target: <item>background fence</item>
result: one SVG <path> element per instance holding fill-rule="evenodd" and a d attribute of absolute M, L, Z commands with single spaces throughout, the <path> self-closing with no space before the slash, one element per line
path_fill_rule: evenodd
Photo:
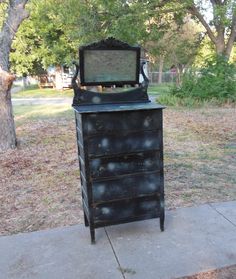
<path fill-rule="evenodd" d="M 169 72 L 162 72 L 162 80 L 161 78 L 162 82 L 160 83 L 172 83 L 176 81 L 176 73 L 174 72 L 167 71 Z M 150 85 L 151 84 L 158 84 L 159 72 L 149 72 L 148 76 L 149 76 Z"/>

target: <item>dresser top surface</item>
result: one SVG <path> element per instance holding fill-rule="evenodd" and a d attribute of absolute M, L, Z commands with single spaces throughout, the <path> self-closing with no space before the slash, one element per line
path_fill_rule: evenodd
<path fill-rule="evenodd" d="M 94 105 L 87 105 L 75 106 L 73 107 L 75 111 L 82 114 L 85 113 L 92 113 L 111 112 L 130 111 L 147 110 L 160 109 L 164 109 L 165 107 L 159 104 L 157 104 L 153 102 L 148 102 L 146 103 L 136 103 L 118 104 L 114 104 Z"/>

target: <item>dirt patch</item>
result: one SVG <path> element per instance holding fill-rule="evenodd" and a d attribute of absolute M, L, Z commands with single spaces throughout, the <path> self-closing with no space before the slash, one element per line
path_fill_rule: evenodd
<path fill-rule="evenodd" d="M 202 273 L 197 274 L 192 276 L 182 277 L 177 279 L 232 279 L 236 278 L 236 265 L 232 265 L 234 266 L 227 267 L 220 269 L 215 270 Z"/>
<path fill-rule="evenodd" d="M 0 155 L 0 233 L 4 235 L 37 230 L 75 224 L 83 222 L 83 216 L 80 191 L 79 170 L 74 122 L 73 117 L 62 118 L 61 113 L 59 118 L 49 119 L 38 116 L 38 120 L 28 120 L 17 125 L 17 133 L 19 144 L 17 149 Z M 166 109 L 164 113 L 164 128 L 165 174 L 166 207 L 170 209 L 178 207 L 196 205 L 209 202 L 236 200 L 236 134 L 235 110 L 231 108 L 183 110 Z"/>
<path fill-rule="evenodd" d="M 18 149 L 0 155 L 0 183 L 1 187 L 0 198 L 0 220 L 1 218 L 0 230 L 1 234 L 8 234 L 42 229 L 73 224 L 81 222 L 83 216 L 81 208 L 79 173 L 76 149 L 76 144 L 73 120 L 69 121 L 59 120 L 55 122 L 51 121 L 39 121 L 23 124 L 17 131 L 19 142 Z"/>
<path fill-rule="evenodd" d="M 217 108 L 211 109 L 180 110 L 175 110 L 167 109 L 164 114 L 165 179 L 166 201 L 167 207 L 170 209 L 183 206 L 197 205 L 201 203 L 234 200 L 236 199 L 236 126 L 235 118 L 236 116 L 236 110 L 232 108 Z"/>

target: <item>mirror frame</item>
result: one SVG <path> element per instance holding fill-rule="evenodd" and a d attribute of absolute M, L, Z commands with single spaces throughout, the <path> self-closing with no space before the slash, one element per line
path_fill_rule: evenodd
<path fill-rule="evenodd" d="M 80 82 L 82 86 L 90 86 L 97 85 L 108 86 L 117 85 L 115 86 L 132 85 L 139 84 L 140 64 L 140 56 L 141 50 L 139 46 L 131 46 L 128 44 L 113 38 L 109 38 L 96 43 L 94 43 L 89 45 L 83 46 L 79 48 L 79 56 L 80 78 Z M 86 62 L 85 59 L 85 51 L 87 50 L 91 51 L 94 50 L 103 50 L 110 51 L 108 50 L 129 51 L 134 51 L 136 54 L 136 72 L 135 79 L 133 80 L 123 80 L 105 81 L 87 82 L 86 79 L 84 71 Z M 99 71 L 99 67 L 97 65 L 93 65 L 96 67 L 97 66 Z"/>

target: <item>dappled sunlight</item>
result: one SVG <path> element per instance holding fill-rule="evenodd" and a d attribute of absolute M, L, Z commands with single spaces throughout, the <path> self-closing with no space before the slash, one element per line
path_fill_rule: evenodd
<path fill-rule="evenodd" d="M 12 94 L 12 98 L 16 99 L 31 98 L 72 98 L 73 96 L 73 91 L 72 89 L 64 90 L 60 90 L 45 88 L 43 89 L 38 88 L 34 89 L 28 89 Z"/>
<path fill-rule="evenodd" d="M 16 122 L 20 121 L 33 120 L 41 118 L 47 119 L 48 118 L 65 117 L 67 118 L 73 114 L 73 111 L 70 105 L 66 104 L 63 104 L 59 105 L 44 105 L 24 106 L 25 105 L 20 106 L 16 106 L 14 109 L 15 117 Z"/>

